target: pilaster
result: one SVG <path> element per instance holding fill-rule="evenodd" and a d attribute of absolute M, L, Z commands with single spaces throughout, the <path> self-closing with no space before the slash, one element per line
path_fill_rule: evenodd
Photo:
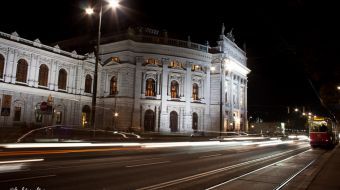
<path fill-rule="evenodd" d="M 169 119 L 167 111 L 167 99 L 168 93 L 167 95 L 168 87 L 168 69 L 169 59 L 164 59 L 163 57 L 162 62 L 163 67 L 162 72 L 162 94 L 161 99 L 161 111 L 160 132 L 168 132 L 170 131 L 168 119 L 169 121 Z"/>
<path fill-rule="evenodd" d="M 142 80 L 142 73 L 141 68 L 143 61 L 143 57 L 137 57 L 136 60 L 135 80 L 134 99 L 134 105 L 132 121 L 132 128 L 136 129 L 137 130 L 141 130 L 142 126 L 141 119 L 141 105 L 140 101 Z"/>
<path fill-rule="evenodd" d="M 9 48 L 8 51 L 5 68 L 4 79 L 4 81 L 8 83 L 12 81 L 13 73 L 12 73 L 14 65 L 14 61 L 16 56 L 16 51 L 13 49 Z"/>

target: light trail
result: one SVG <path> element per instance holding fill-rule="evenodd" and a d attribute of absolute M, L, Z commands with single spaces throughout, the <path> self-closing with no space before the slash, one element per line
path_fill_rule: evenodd
<path fill-rule="evenodd" d="M 161 162 L 146 163 L 144 164 L 130 165 L 124 167 L 130 168 L 135 167 L 145 166 L 159 164 L 172 162 L 170 161 L 163 161 Z"/>
<path fill-rule="evenodd" d="M 0 161 L 0 164 L 7 164 L 18 163 L 22 163 L 33 162 L 44 161 L 44 159 L 27 159 L 25 160 L 14 160 L 4 161 Z"/>

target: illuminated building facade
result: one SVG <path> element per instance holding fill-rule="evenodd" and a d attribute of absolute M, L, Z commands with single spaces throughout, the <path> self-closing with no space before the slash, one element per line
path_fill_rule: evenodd
<path fill-rule="evenodd" d="M 123 35 L 104 38 L 102 42 L 100 56 L 102 62 L 99 67 L 96 118 L 96 128 L 111 129 L 128 131 L 190 133 L 197 131 L 220 132 L 220 114 L 223 118 L 222 131 L 247 131 L 247 75 L 250 71 L 246 66 L 246 54 L 235 44 L 231 32 L 225 36 L 223 29 L 217 47 L 211 47 L 194 43 L 189 40 L 184 41 L 168 38 L 166 34 L 152 29 L 144 28 L 130 29 Z M 88 127 L 90 117 L 94 67 L 94 54 L 79 55 L 74 51 L 70 53 L 62 50 L 57 46 L 53 47 L 43 45 L 39 40 L 31 41 L 20 37 L 16 32 L 10 34 L 0 33 L 0 99 L 1 111 L 0 126 L 27 125 L 52 125 L 59 124 L 63 125 Z"/>

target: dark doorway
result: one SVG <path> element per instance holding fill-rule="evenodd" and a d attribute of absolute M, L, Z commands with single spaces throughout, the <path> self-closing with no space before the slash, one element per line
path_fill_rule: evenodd
<path fill-rule="evenodd" d="M 144 130 L 145 132 L 149 132 L 154 131 L 155 127 L 155 115 L 154 111 L 153 111 L 149 109 L 149 110 L 146 111 L 144 117 Z"/>
<path fill-rule="evenodd" d="M 192 128 L 195 133 L 198 129 L 198 114 L 194 112 L 192 116 Z"/>
<path fill-rule="evenodd" d="M 172 111 L 170 114 L 170 126 L 171 132 L 178 132 L 178 115 L 176 111 Z"/>

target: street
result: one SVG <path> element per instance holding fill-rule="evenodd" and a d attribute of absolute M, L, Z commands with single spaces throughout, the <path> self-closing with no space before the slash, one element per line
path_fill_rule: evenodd
<path fill-rule="evenodd" d="M 246 183 L 235 183 L 236 178 L 243 175 L 300 153 L 299 158 L 285 163 L 280 171 L 277 166 L 274 172 L 269 172 L 272 176 L 266 174 L 267 180 L 272 180 L 282 169 L 280 180 L 263 187 L 272 189 L 286 180 L 296 171 L 290 170 L 287 174 L 287 168 L 301 169 L 324 152 L 324 150 L 311 150 L 307 142 L 294 142 L 289 144 L 272 145 L 268 146 L 231 144 L 172 147 L 151 146 L 147 147 L 97 148 L 65 149 L 53 149 L 43 148 L 43 150 L 21 150 L 1 151 L 1 160 L 32 160 L 25 163 L 3 163 L 1 167 L 8 166 L 21 166 L 16 170 L 3 170 L 0 174 L 0 186 L 4 189 L 18 188 L 37 189 L 122 189 L 205 189 L 213 187 L 212 189 L 224 189 L 229 186 L 235 189 L 245 189 Z M 20 158 L 16 155 L 15 159 L 7 153 L 14 153 L 23 154 Z M 220 184 L 229 180 L 234 183 Z"/>

